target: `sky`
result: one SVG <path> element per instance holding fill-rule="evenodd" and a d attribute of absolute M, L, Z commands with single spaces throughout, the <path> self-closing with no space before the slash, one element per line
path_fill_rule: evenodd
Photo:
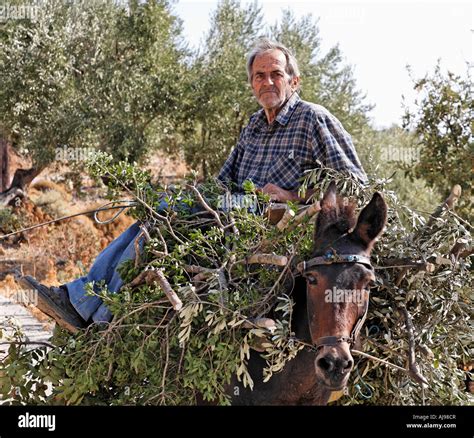
<path fill-rule="evenodd" d="M 374 127 L 381 128 L 401 123 L 402 110 L 402 95 L 410 106 L 416 97 L 406 65 L 410 65 L 414 77 L 419 78 L 432 71 L 440 58 L 442 68 L 465 77 L 469 68 L 472 72 L 474 65 L 474 2 L 463 0 L 444 1 L 404 0 L 395 2 L 387 0 L 347 0 L 343 2 L 335 0 L 302 0 L 290 2 L 282 0 L 258 0 L 262 7 L 265 23 L 273 24 L 281 18 L 281 10 L 290 8 L 297 17 L 311 13 L 318 19 L 323 53 L 338 43 L 344 57 L 344 62 L 352 66 L 359 89 L 366 93 L 368 102 L 376 105 L 370 114 Z M 173 9 L 183 21 L 184 33 L 187 40 L 192 46 L 197 47 L 209 29 L 210 17 L 217 5 L 217 1 L 179 0 Z"/>

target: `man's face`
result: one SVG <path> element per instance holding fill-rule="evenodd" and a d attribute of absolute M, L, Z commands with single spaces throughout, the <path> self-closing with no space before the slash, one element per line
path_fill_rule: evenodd
<path fill-rule="evenodd" d="M 298 82 L 298 78 L 291 78 L 286 71 L 286 58 L 283 52 L 279 50 L 273 50 L 262 53 L 255 58 L 252 67 L 252 76 L 251 81 L 253 92 L 259 103 L 265 110 L 278 109 L 296 88 Z"/>

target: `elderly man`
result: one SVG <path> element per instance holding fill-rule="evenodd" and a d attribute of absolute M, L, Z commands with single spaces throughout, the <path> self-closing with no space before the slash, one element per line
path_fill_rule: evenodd
<path fill-rule="evenodd" d="M 297 193 L 303 171 L 314 167 L 317 159 L 328 167 L 349 172 L 365 183 L 366 176 L 358 158 L 350 137 L 338 120 L 323 107 L 301 100 L 297 93 L 300 81 L 300 75 L 296 59 L 284 45 L 261 39 L 249 54 L 247 64 L 248 77 L 254 94 L 262 109 L 252 116 L 248 125 L 242 132 L 238 143 L 220 172 L 219 179 L 231 181 L 240 186 L 245 179 L 250 179 L 265 193 L 270 194 L 272 200 L 283 201 L 300 201 Z"/>
<path fill-rule="evenodd" d="M 247 64 L 248 76 L 254 94 L 262 109 L 255 113 L 241 133 L 238 143 L 225 163 L 218 177 L 224 183 L 241 187 L 244 180 L 252 180 L 261 191 L 270 195 L 272 200 L 283 202 L 290 201 L 302 201 L 297 194 L 303 172 L 314 166 L 317 159 L 328 167 L 349 172 L 364 182 L 366 178 L 349 135 L 337 119 L 321 106 L 303 101 L 298 95 L 300 76 L 296 60 L 289 50 L 280 44 L 265 39 L 259 41 L 249 55 Z M 87 295 L 85 289 L 86 283 L 103 281 L 111 292 L 117 292 L 123 283 L 116 269 L 122 262 L 135 257 L 135 241 L 140 232 L 140 225 L 135 223 L 98 255 L 88 275 L 62 286 L 48 288 L 29 276 L 20 278 L 23 283 L 38 292 L 38 308 L 54 318 L 59 325 L 71 331 L 84 327 L 92 321 L 97 322 L 110 321 L 112 314 L 99 297 Z"/>

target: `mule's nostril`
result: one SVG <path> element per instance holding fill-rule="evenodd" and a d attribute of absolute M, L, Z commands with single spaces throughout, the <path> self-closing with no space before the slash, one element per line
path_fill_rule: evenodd
<path fill-rule="evenodd" d="M 352 369 L 353 365 L 353 360 L 348 360 L 343 363 L 343 371 L 346 372 L 350 371 Z"/>
<path fill-rule="evenodd" d="M 318 367 L 324 371 L 327 372 L 331 371 L 334 367 L 333 361 L 325 357 L 321 357 L 317 362 Z"/>

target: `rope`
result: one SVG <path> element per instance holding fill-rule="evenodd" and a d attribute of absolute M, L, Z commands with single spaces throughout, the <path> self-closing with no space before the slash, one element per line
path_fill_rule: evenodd
<path fill-rule="evenodd" d="M 132 201 L 114 201 L 103 205 L 106 206 L 118 202 L 128 202 L 128 205 L 114 206 L 105 208 L 101 207 L 102 208 L 87 211 L 66 216 L 39 224 L 38 224 L 12 232 L 2 236 L 0 236 L 0 240 L 5 239 L 11 236 L 35 229 L 44 226 L 64 220 L 76 217 L 82 215 L 86 215 L 94 213 L 94 219 L 100 224 L 105 224 L 109 223 L 114 220 L 126 209 L 136 205 L 136 202 Z M 102 222 L 96 216 L 96 212 L 103 211 L 111 210 L 113 209 L 120 209 L 119 213 L 117 214 L 110 220 Z"/>
<path fill-rule="evenodd" d="M 355 386 L 359 395 L 365 399 L 369 399 L 373 397 L 373 392 L 371 388 L 363 379 L 359 372 L 359 368 L 357 366 L 356 370 L 360 381 L 368 392 L 365 394 L 362 392 L 361 387 L 362 386 L 357 383 Z"/>
<path fill-rule="evenodd" d="M 94 219 L 96 223 L 103 225 L 108 224 L 112 222 L 122 214 L 125 209 L 137 204 L 133 201 L 123 200 L 121 201 L 113 201 L 103 205 L 101 208 L 111 205 L 110 209 L 117 208 L 120 210 L 110 219 L 103 221 L 101 221 L 98 217 L 98 215 L 99 211 L 103 211 L 104 210 L 96 210 L 94 213 Z M 127 202 L 131 205 L 121 206 L 115 206 L 115 204 L 120 202 Z"/>

